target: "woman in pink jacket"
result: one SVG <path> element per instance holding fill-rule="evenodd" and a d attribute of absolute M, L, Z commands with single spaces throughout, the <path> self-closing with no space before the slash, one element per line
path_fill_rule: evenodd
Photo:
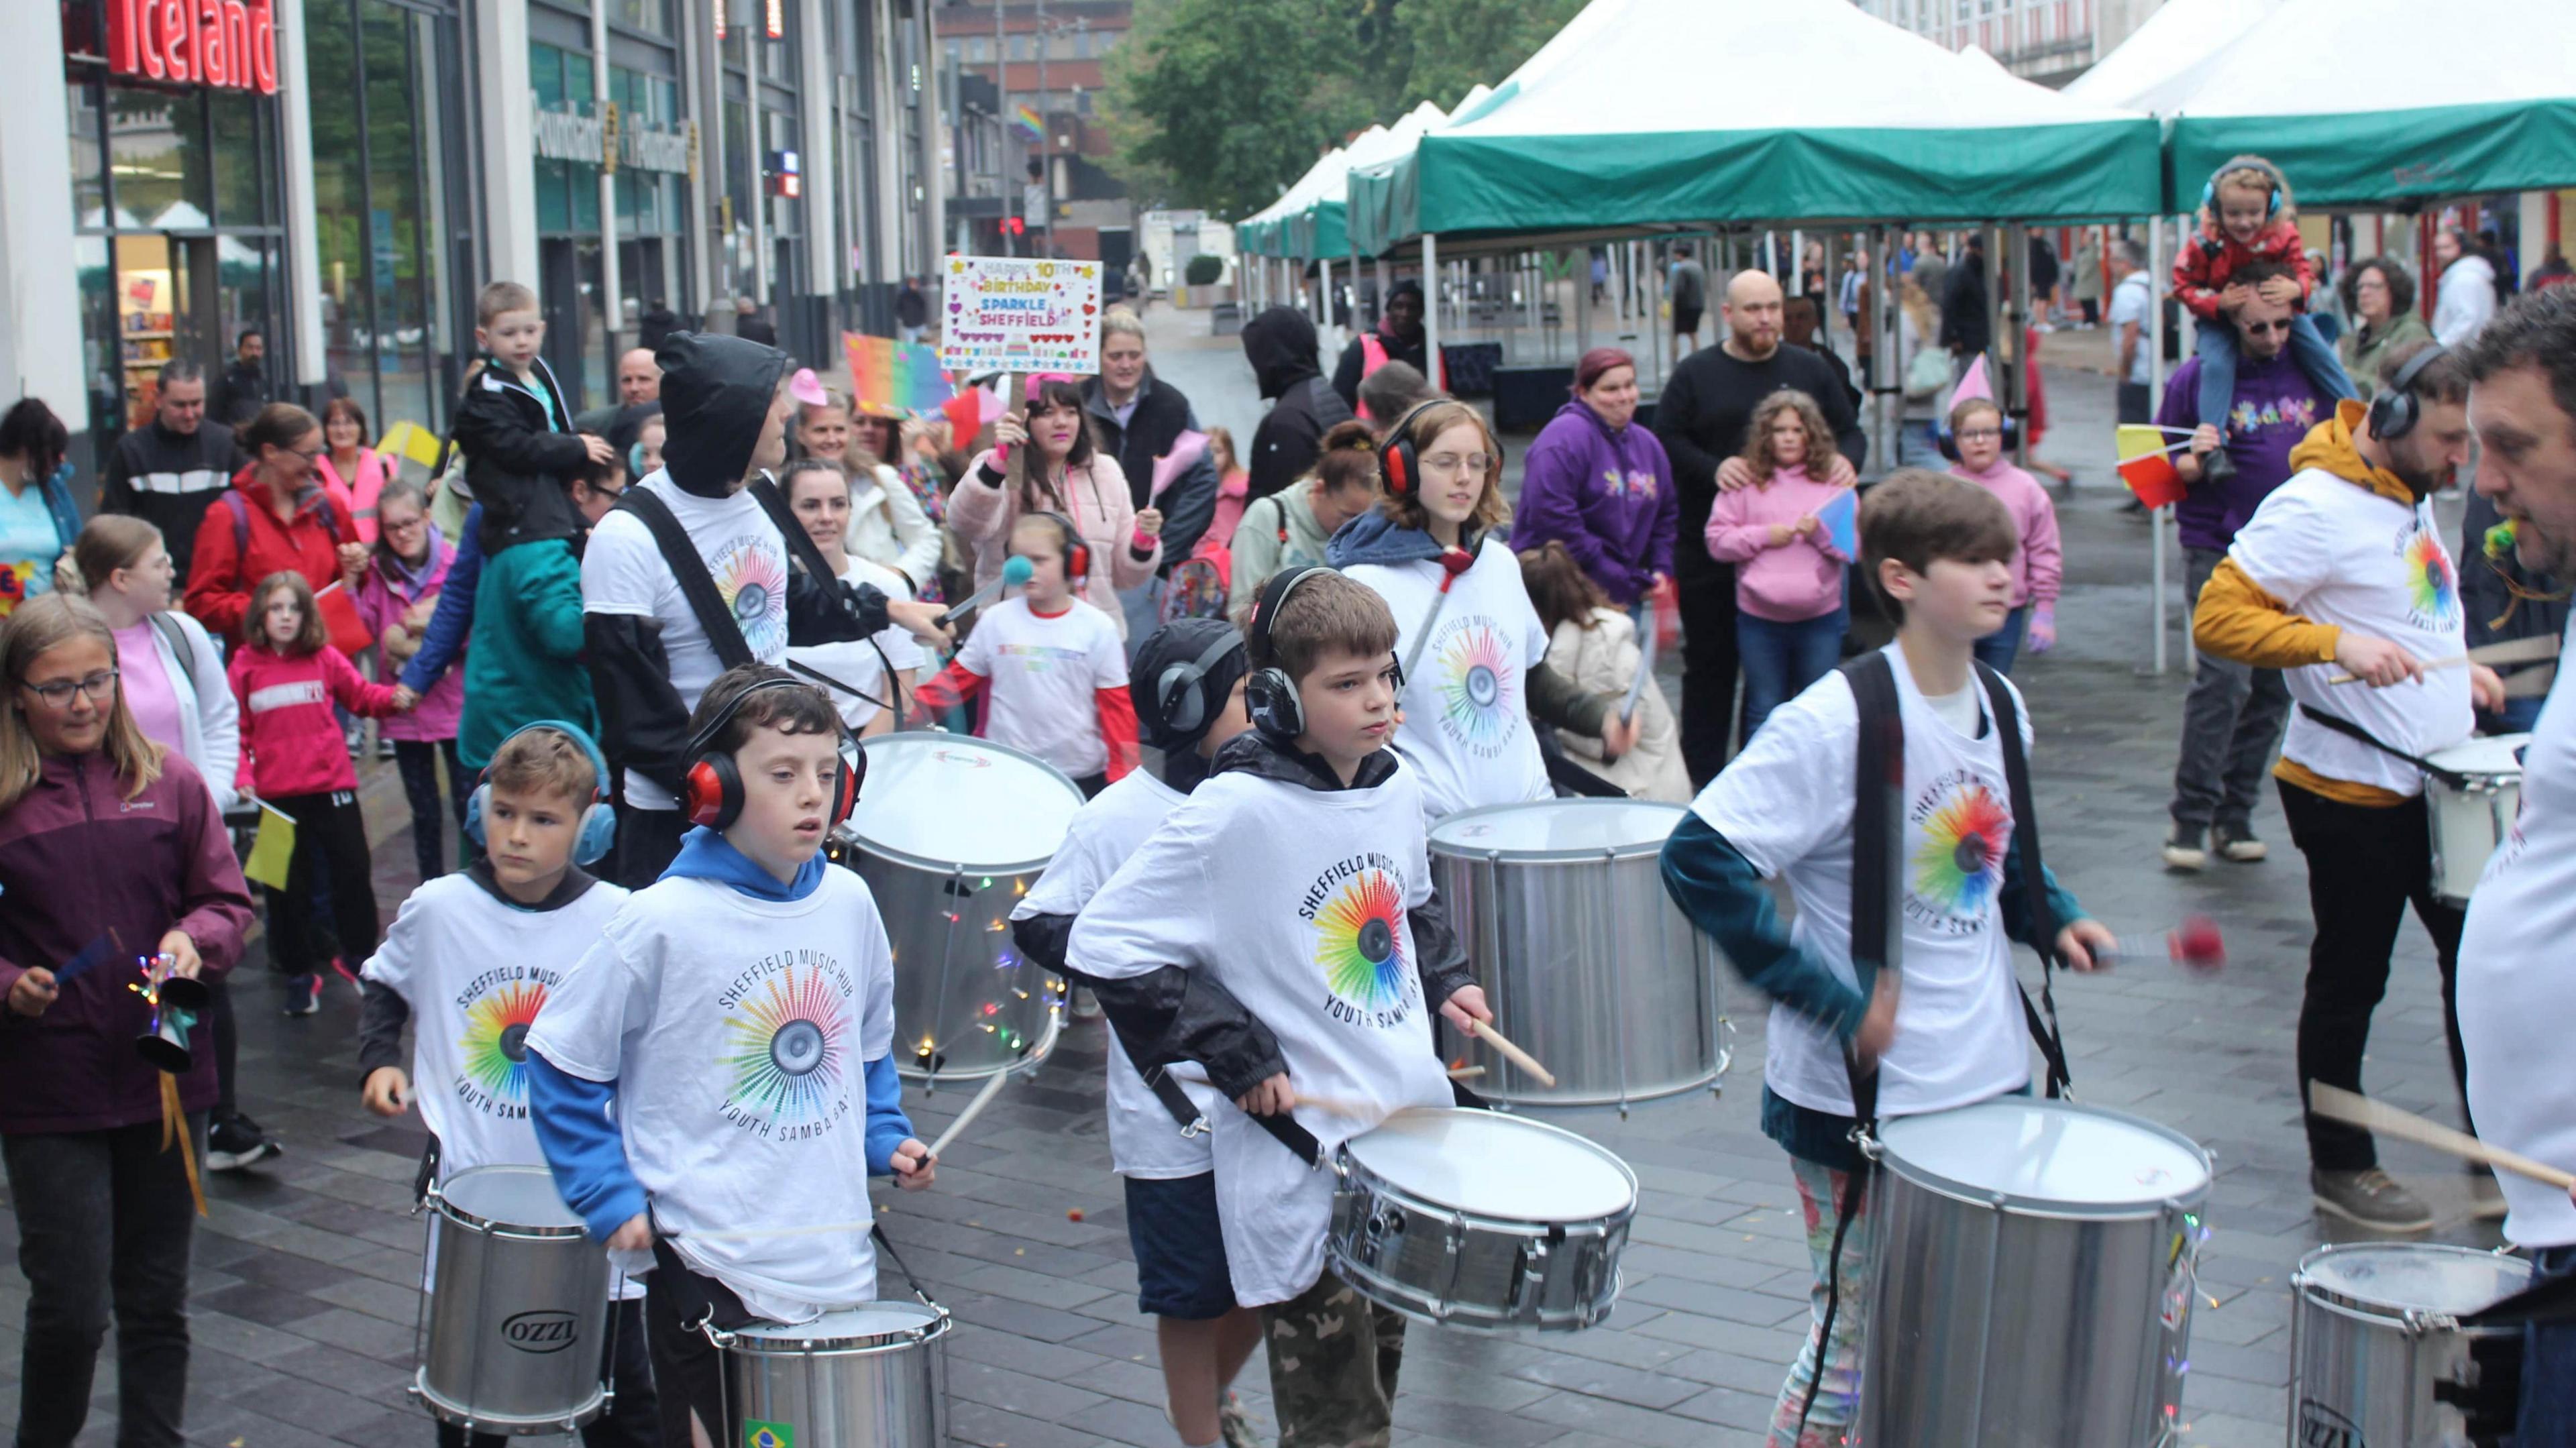
<path fill-rule="evenodd" d="M 2019 530 L 2020 546 L 2012 562 L 2014 576 L 2013 607 L 2003 627 L 1975 644 L 1976 659 L 2001 673 L 2010 674 L 2025 638 L 2033 654 L 2046 653 L 2056 642 L 2054 611 L 2062 580 L 2062 549 L 2053 504 L 2044 487 L 2028 473 L 2004 459 L 2003 412 L 1989 399 L 1972 399 L 1954 406 L 1949 422 L 1958 460 L 1948 471 L 1981 484 L 2003 501 Z"/>
<path fill-rule="evenodd" d="M 1745 688 L 1745 737 L 1748 743 L 1770 713 L 1835 667 L 1848 620 L 1844 578 L 1851 559 L 1835 544 L 1831 525 L 1818 515 L 1850 492 L 1809 474 L 1807 459 L 1831 451 L 1833 435 L 1816 402 L 1801 390 L 1782 389 L 1767 396 L 1754 410 L 1744 460 L 1755 479 L 1750 485 L 1718 494 L 1705 528 L 1705 542 L 1713 558 L 1736 565 L 1738 647 Z"/>
<path fill-rule="evenodd" d="M 1092 557 L 1083 597 L 1109 615 L 1125 637 L 1124 610 L 1116 594 L 1144 583 L 1160 566 L 1162 514 L 1157 508 L 1134 509 L 1127 481 L 1116 459 L 1096 448 L 1085 424 L 1081 390 L 1072 379 L 1061 374 L 1031 375 L 1023 408 L 1006 413 L 995 422 L 995 447 L 977 458 L 949 498 L 948 526 L 973 550 L 975 585 L 979 590 L 997 580 L 1007 559 L 1010 530 L 1023 512 L 1054 512 L 1070 518 Z M 1015 487 L 1011 481 L 1012 453 L 1024 447 L 1022 477 Z"/>
<path fill-rule="evenodd" d="M 455 550 L 426 515 L 427 500 L 418 486 L 403 478 L 384 485 L 378 498 L 381 532 L 354 599 L 361 618 L 378 638 L 386 673 L 394 673 L 417 652 L 448 575 Z M 422 884 L 443 874 L 441 810 L 452 810 L 461 832 L 466 801 L 476 782 L 459 761 L 458 742 L 466 670 L 452 667 L 421 698 L 413 712 L 384 720 L 381 735 L 391 743 L 413 820 L 412 835 Z M 444 804 L 437 771 L 443 758 L 448 775 Z"/>

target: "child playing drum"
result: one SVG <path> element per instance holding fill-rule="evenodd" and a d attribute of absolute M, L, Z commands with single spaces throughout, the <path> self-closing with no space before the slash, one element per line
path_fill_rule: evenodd
<path fill-rule="evenodd" d="M 1461 1029 L 1491 1017 L 1435 900 L 1415 776 L 1387 751 L 1400 684 L 1394 618 L 1374 591 L 1324 568 L 1285 570 L 1265 587 L 1249 623 L 1253 674 L 1246 699 L 1254 729 L 1217 752 L 1214 776 L 1183 801 L 1083 909 L 1070 936 L 1070 969 L 1093 988 L 1142 1070 L 1196 1059 L 1215 1088 L 1241 1106 L 1213 1120 L 1216 1207 L 1236 1300 L 1261 1310 L 1282 1448 L 1387 1441 L 1403 1321 L 1325 1270 L 1334 1178 L 1311 1168 L 1315 1157 L 1405 1107 L 1450 1105 L 1456 1099 L 1433 1051 L 1427 1000 Z"/>
<path fill-rule="evenodd" d="M 1893 474 L 1861 505 L 1862 568 L 1902 620 L 1895 643 L 1807 687 L 1701 794 L 1663 851 L 1666 888 L 1749 982 L 1772 997 L 1762 1129 L 1789 1152 L 1815 1270 L 1814 1327 L 1780 1394 L 1769 1441 L 1773 1448 L 1820 1448 L 1843 1441 L 1857 1404 L 1871 1231 L 1863 1162 L 1852 1141 L 1856 1088 L 1873 1084 L 1878 1113 L 1912 1116 L 2028 1089 L 2030 1065 L 2007 939 L 2052 949 L 2077 970 L 2090 970 L 2113 938 L 2042 870 L 2050 929 L 2031 907 L 2007 764 L 2030 745 L 2026 711 L 2011 683 L 1973 663 L 1975 642 L 2003 625 L 2010 611 L 2016 528 L 2000 501 L 1974 483 L 1910 468 Z M 1855 822 L 1860 788 L 1895 784 L 1896 846 L 1882 862 L 1902 884 L 1900 900 L 1880 909 L 1905 976 L 1901 1003 L 1894 969 L 1864 987 L 1855 965 Z M 1864 779 L 1858 768 L 1863 686 L 1891 701 L 1903 734 L 1902 780 Z M 1794 927 L 1783 930 L 1761 880 L 1785 876 L 1798 907 Z"/>
<path fill-rule="evenodd" d="M 661 880 L 631 896 L 550 1000 L 526 1038 L 531 1118 L 565 1203 L 625 1262 L 653 1249 L 645 1312 L 666 1448 L 689 1444 L 692 1412 L 718 1442 L 726 1437 L 719 1357 L 696 1325 L 798 1324 L 878 1296 L 866 1175 L 892 1173 L 907 1190 L 929 1185 L 934 1165 L 904 1116 L 891 1052 L 893 975 L 885 931 L 868 888 L 853 872 L 826 867 L 821 846 L 855 801 L 860 763 L 829 699 L 778 668 L 748 663 L 713 680 L 692 715 L 685 807 L 694 827 Z"/>

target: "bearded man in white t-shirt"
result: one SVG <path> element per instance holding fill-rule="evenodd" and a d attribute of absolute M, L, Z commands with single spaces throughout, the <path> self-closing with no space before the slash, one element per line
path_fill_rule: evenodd
<path fill-rule="evenodd" d="M 2500 707 L 2502 682 L 2484 666 L 2449 667 L 2466 649 L 2457 573 L 2431 509 L 2431 495 L 2451 487 L 2469 449 L 2468 372 L 2459 358 L 2427 343 L 2393 351 L 2383 363 L 2376 402 L 2344 401 L 2290 453 L 2295 473 L 2256 508 L 2201 593 L 2194 615 L 2194 641 L 2205 653 L 2261 668 L 2279 668 L 2296 705 L 2274 773 L 2293 840 L 2306 858 L 2315 930 L 2295 1046 L 2299 1078 L 2358 1091 L 2372 1012 L 2384 994 L 2397 932 L 2409 901 L 2436 945 L 2454 1073 L 2465 1081 L 2457 1019 L 2450 1011 L 2463 911 L 2434 894 L 2422 758 L 2465 741 L 2472 733 L 2472 700 Z M 2379 1169 L 2369 1132 L 2312 1114 L 2306 1119 L 2317 1209 L 2384 1231 L 2428 1230 L 2433 1216 L 2422 1201 Z"/>

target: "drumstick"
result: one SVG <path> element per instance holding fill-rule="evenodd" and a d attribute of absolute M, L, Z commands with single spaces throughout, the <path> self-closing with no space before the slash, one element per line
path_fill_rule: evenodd
<path fill-rule="evenodd" d="M 1532 1056 L 1498 1032 L 1488 1021 L 1474 1021 L 1470 1033 L 1484 1038 L 1517 1068 L 1534 1078 L 1544 1087 L 1554 1088 L 1558 1080 Z"/>
<path fill-rule="evenodd" d="M 2464 654 L 2423 662 L 2420 667 L 2428 671 L 2461 667 L 2474 661 Z M 2362 681 L 2361 676 L 2349 673 L 2332 676 L 2328 681 L 2330 685 L 2341 685 Z"/>
<path fill-rule="evenodd" d="M 1294 1096 L 1294 1105 L 1309 1107 L 1350 1118 L 1367 1118 L 1384 1114 L 1372 1104 L 1339 1097 L 1298 1092 Z"/>
<path fill-rule="evenodd" d="M 967 1105 L 928 1148 L 928 1156 L 934 1162 L 943 1155 L 946 1148 L 990 1103 L 1010 1078 L 1008 1071 L 991 1076 Z"/>
<path fill-rule="evenodd" d="M 1486 1068 L 1480 1065 L 1476 1066 L 1466 1066 L 1450 1069 L 1446 1074 L 1451 1081 L 1475 1080 L 1486 1074 Z"/>
<path fill-rule="evenodd" d="M 2563 1190 L 2576 1189 L 2576 1174 L 2487 1143 L 2395 1107 L 2328 1084 L 2309 1082 L 2310 1109 L 2320 1116 L 2416 1142 L 2468 1160 L 2480 1162 Z"/>

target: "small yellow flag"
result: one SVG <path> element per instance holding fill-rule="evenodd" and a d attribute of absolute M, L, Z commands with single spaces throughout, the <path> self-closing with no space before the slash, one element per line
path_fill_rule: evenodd
<path fill-rule="evenodd" d="M 2120 460 L 2125 461 L 2170 450 L 2174 445 L 2160 428 L 2148 425 L 2124 424 L 2117 427 L 2115 435 L 2116 447 Z"/>
<path fill-rule="evenodd" d="M 274 889 L 286 889 L 295 843 L 296 824 L 294 819 L 262 802 L 260 820 L 252 848 L 243 866 L 243 873 L 247 879 Z"/>

